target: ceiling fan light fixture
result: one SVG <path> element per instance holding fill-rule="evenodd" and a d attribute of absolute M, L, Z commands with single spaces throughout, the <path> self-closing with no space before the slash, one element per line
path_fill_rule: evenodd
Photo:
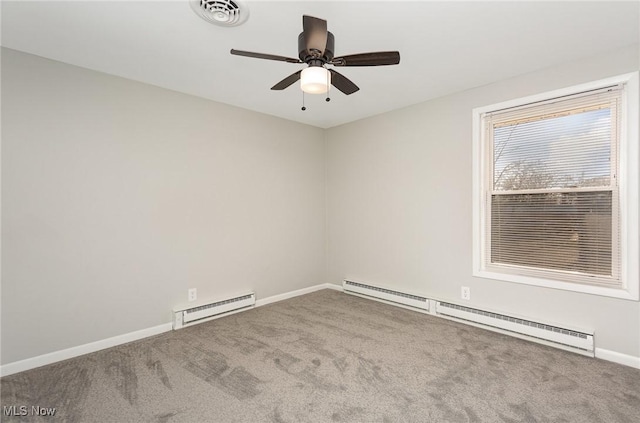
<path fill-rule="evenodd" d="M 291 86 L 299 80 L 302 91 L 311 94 L 320 94 L 327 93 L 332 85 L 339 91 L 346 95 L 350 95 L 358 91 L 359 87 L 346 77 L 333 69 L 327 70 L 325 66 L 347 67 L 352 66 L 362 67 L 392 65 L 397 65 L 400 61 L 400 55 L 398 51 L 386 51 L 362 53 L 336 57 L 334 55 L 335 38 L 332 33 L 327 30 L 327 21 L 303 14 L 303 32 L 298 35 L 298 58 L 233 49 L 229 50 L 232 55 L 285 62 L 296 64 L 306 63 L 309 67 L 297 71 L 275 84 L 270 90 L 283 90 Z M 328 94 L 325 101 L 330 101 Z"/>
<path fill-rule="evenodd" d="M 311 94 L 322 94 L 327 92 L 331 83 L 331 75 L 327 69 L 321 66 L 311 66 L 302 70 L 300 77 L 302 91 Z"/>

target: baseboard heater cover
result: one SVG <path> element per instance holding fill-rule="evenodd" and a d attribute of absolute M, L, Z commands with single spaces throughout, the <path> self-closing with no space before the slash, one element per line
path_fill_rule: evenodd
<path fill-rule="evenodd" d="M 372 299 L 382 300 L 385 302 L 389 302 L 419 310 L 428 312 L 430 303 L 428 298 L 399 291 L 372 285 L 347 280 L 343 280 L 343 291 L 349 293 L 368 297 Z"/>
<path fill-rule="evenodd" d="M 459 320 L 492 330 L 504 331 L 519 337 L 592 357 L 595 355 L 594 344 L 594 336 L 593 332 L 575 330 L 506 315 L 482 310 L 445 302 L 436 301 L 436 314 Z"/>
<path fill-rule="evenodd" d="M 255 293 L 251 292 L 237 296 L 205 303 L 200 303 L 196 305 L 174 308 L 173 313 L 173 328 L 174 330 L 189 326 L 206 321 L 210 320 L 250 308 L 255 306 Z"/>

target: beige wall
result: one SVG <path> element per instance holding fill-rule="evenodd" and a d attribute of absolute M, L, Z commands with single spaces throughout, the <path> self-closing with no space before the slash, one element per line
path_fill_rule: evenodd
<path fill-rule="evenodd" d="M 253 289 L 259 299 L 325 282 L 325 216 L 324 139 L 322 130 L 13 51 L 2 49 L 2 363 L 8 363 L 170 322 L 171 307 L 186 301 L 188 288 L 197 287 L 199 299 L 229 295 Z"/>
<path fill-rule="evenodd" d="M 338 284 L 345 278 L 411 291 L 440 299 L 459 300 L 461 286 L 471 287 L 471 305 L 594 329 L 596 333 L 596 347 L 640 357 L 640 308 L 638 302 L 627 301 L 472 277 L 472 144 L 471 121 L 473 108 L 638 70 L 639 66 L 638 45 L 603 57 L 594 58 L 492 84 L 328 130 L 327 175 L 328 179 L 328 282 Z"/>

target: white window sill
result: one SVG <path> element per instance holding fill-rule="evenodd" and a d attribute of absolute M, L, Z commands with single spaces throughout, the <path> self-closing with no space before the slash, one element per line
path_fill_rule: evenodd
<path fill-rule="evenodd" d="M 478 277 L 495 280 L 520 283 L 523 284 L 549 288 L 576 292 L 622 299 L 629 300 L 639 300 L 638 292 L 630 289 L 620 288 L 614 288 L 573 283 L 544 279 L 535 277 L 484 270 L 474 270 L 473 276 Z"/>

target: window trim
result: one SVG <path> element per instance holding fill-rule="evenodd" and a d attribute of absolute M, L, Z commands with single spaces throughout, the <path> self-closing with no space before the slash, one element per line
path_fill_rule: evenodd
<path fill-rule="evenodd" d="M 639 266 L 639 199 L 639 157 L 640 95 L 639 72 L 634 72 L 534 95 L 476 108 L 472 110 L 473 203 L 473 276 L 478 277 L 590 294 L 638 301 L 640 297 Z M 491 143 L 485 141 L 484 114 L 504 109 L 517 107 L 594 90 L 617 84 L 625 84 L 619 113 L 622 119 L 619 142 L 619 170 L 618 179 L 620 198 L 620 226 L 621 288 L 615 288 L 574 283 L 510 273 L 505 273 L 487 270 L 484 265 L 486 240 L 487 214 L 485 199 L 487 178 L 485 176 L 491 165 L 488 160 L 488 148 Z"/>

